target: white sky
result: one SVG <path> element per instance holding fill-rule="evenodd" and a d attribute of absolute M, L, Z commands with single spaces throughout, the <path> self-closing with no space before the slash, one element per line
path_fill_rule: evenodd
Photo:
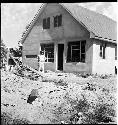
<path fill-rule="evenodd" d="M 1 37 L 8 48 L 9 47 L 16 47 L 27 24 L 30 23 L 34 16 L 37 12 L 41 5 L 41 3 L 1 3 Z M 85 7 L 89 9 L 100 13 L 107 16 L 112 19 L 116 21 L 117 21 L 117 11 L 118 5 L 117 7 L 117 2 L 93 2 L 89 3 L 78 3 L 78 5 Z"/>

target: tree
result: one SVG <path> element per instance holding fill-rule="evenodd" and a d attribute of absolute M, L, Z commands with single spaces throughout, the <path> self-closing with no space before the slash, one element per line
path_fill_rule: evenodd
<path fill-rule="evenodd" d="M 7 50 L 8 50 L 6 46 L 3 41 L 3 39 L 1 39 L 1 48 L 0 46 L 1 52 L 1 67 L 5 61 L 6 63 L 7 61 Z"/>

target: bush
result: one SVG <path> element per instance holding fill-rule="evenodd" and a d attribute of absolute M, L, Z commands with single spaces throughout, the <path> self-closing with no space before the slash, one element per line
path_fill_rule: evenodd
<path fill-rule="evenodd" d="M 11 115 L 7 113 L 3 112 L 1 115 L 1 124 L 3 125 L 16 124 L 30 124 L 30 122 L 28 120 L 24 119 L 13 119 Z"/>
<path fill-rule="evenodd" d="M 75 113 L 76 114 L 71 114 L 70 118 L 70 122 L 71 121 L 73 122 L 76 118 L 76 123 L 79 118 L 78 118 L 77 114 L 81 112 L 82 114 L 83 112 L 83 116 L 82 123 L 91 124 L 97 124 L 102 122 L 105 123 L 114 122 L 114 117 L 116 117 L 116 111 L 115 107 L 116 103 L 114 101 L 115 99 L 109 94 L 107 97 L 106 96 L 105 93 L 104 95 L 101 88 L 101 93 L 99 93 L 99 97 L 94 91 L 86 90 L 85 89 L 83 93 L 81 93 L 82 98 L 76 100 L 72 100 L 76 102 L 74 103 L 73 104 L 71 100 L 70 102 L 72 107 L 70 108 L 74 109 Z M 111 100 L 111 102 L 109 102 L 109 97 Z M 105 98 L 105 96 L 106 98 L 106 100 L 104 100 Z"/>

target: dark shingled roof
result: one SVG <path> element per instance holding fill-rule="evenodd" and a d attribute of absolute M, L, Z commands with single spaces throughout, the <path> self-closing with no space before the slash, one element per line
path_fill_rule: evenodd
<path fill-rule="evenodd" d="M 82 22 L 82 24 L 84 24 L 87 29 L 95 34 L 95 36 L 96 36 L 109 39 L 116 40 L 117 38 L 117 23 L 113 20 L 109 18 L 108 17 L 103 15 L 87 9 L 77 5 L 78 4 L 70 3 L 72 4 L 66 3 L 61 4 L 68 9 L 72 15 L 76 19 L 80 22 Z"/>
<path fill-rule="evenodd" d="M 95 37 L 100 38 L 101 38 L 107 41 L 108 40 L 112 41 L 110 42 L 115 42 L 116 44 L 117 36 L 117 23 L 113 20 L 109 18 L 108 17 L 103 15 L 87 9 L 78 5 L 79 4 L 73 3 L 60 3 L 60 5 L 62 5 L 74 18 L 86 28 L 89 32 L 93 33 Z M 29 33 L 33 26 L 31 23 L 31 26 L 24 37 L 27 37 L 28 33 Z M 41 9 L 41 11 L 44 7 L 45 9 L 46 4 L 45 3 Z M 40 14 L 40 10 L 38 15 L 37 13 L 37 16 L 41 15 Z M 33 22 L 35 22 L 37 18 L 35 18 Z M 24 38 L 23 39 L 24 41 Z M 23 41 L 22 42 L 23 44 Z"/>

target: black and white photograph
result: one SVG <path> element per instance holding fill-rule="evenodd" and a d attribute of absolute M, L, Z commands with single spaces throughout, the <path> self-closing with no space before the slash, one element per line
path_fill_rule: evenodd
<path fill-rule="evenodd" d="M 0 65 L 1 77 L 1 125 L 26 124 L 117 124 L 117 71 L 118 67 L 117 62 L 117 24 L 118 6 L 117 2 L 79 2 L 75 3 L 1 3 L 1 61 Z"/>

